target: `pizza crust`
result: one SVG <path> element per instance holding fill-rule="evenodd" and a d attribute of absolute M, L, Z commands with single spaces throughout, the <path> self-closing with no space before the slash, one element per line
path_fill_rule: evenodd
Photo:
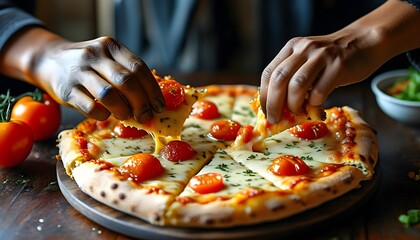
<path fill-rule="evenodd" d="M 238 198 L 233 197 L 228 200 L 218 200 L 207 203 L 198 203 L 196 202 L 183 204 L 177 201 L 171 204 L 166 214 L 167 221 L 166 224 L 178 227 L 191 227 L 222 228 L 261 223 L 264 222 L 277 221 L 323 204 L 348 192 L 359 187 L 360 183 L 363 179 L 363 175 L 359 169 L 349 166 L 345 166 L 330 176 L 311 182 L 303 182 L 290 193 L 284 192 L 264 192 L 263 194 L 248 198 L 243 202 L 238 202 Z"/>
<path fill-rule="evenodd" d="M 73 169 L 73 176 L 76 183 L 82 191 L 95 199 L 113 208 L 144 220 L 153 224 L 162 225 L 164 221 L 164 214 L 167 206 L 174 201 L 175 197 L 168 193 L 152 192 L 148 189 L 137 186 L 128 180 L 123 180 L 108 170 L 101 170 L 99 166 L 92 162 L 85 162 Z"/>
<path fill-rule="evenodd" d="M 347 106 L 342 107 L 342 108 L 346 114 L 349 121 L 353 123 L 353 125 L 356 130 L 356 134 L 355 141 L 357 144 L 352 151 L 358 154 L 354 160 L 350 160 L 349 163 L 353 164 L 361 169 L 365 176 L 365 179 L 371 179 L 374 173 L 374 168 L 377 162 L 378 158 L 378 145 L 377 140 L 375 135 L 375 131 L 363 120 L 360 113 L 354 109 Z"/>

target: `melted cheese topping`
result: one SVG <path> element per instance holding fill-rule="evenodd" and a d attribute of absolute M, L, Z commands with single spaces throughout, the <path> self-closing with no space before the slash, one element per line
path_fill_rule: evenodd
<path fill-rule="evenodd" d="M 181 140 L 181 132 L 183 128 L 185 121 L 189 115 L 192 109 L 193 104 L 206 93 L 203 91 L 199 91 L 189 86 L 185 86 L 185 104 L 183 104 L 174 111 L 165 111 L 161 113 L 156 113 L 154 117 L 146 123 L 144 124 L 139 123 L 135 120 L 133 118 L 128 120 L 123 121 L 123 124 L 127 126 L 134 127 L 147 131 L 153 138 L 155 142 L 155 146 L 154 153 L 156 154 L 160 152 L 164 145 L 173 140 Z"/>
<path fill-rule="evenodd" d="M 262 189 L 265 191 L 279 191 L 273 184 L 257 173 L 250 170 L 232 159 L 224 151 L 220 150 L 213 156 L 212 161 L 205 165 L 197 175 L 213 172 L 219 173 L 223 176 L 224 188 L 218 192 L 206 194 L 199 194 L 195 192 L 188 186 L 185 189 L 180 195 L 182 197 L 195 197 L 193 198 L 199 201 L 199 199 L 204 201 L 220 197 L 224 199 L 231 198 L 248 187 Z"/>

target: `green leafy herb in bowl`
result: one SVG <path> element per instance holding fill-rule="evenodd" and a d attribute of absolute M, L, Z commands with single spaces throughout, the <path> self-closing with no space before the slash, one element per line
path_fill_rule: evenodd
<path fill-rule="evenodd" d="M 410 101 L 420 101 L 420 72 L 418 71 L 412 67 L 410 67 L 408 71 L 408 77 L 396 82 L 390 87 L 387 89 L 387 93 L 390 95 L 399 99 Z"/>
<path fill-rule="evenodd" d="M 405 123 L 411 125 L 420 125 L 420 98 L 416 99 L 412 96 L 419 97 L 420 89 L 420 73 L 412 68 L 406 69 L 394 70 L 382 73 L 376 76 L 372 81 L 371 86 L 372 90 L 375 95 L 378 105 L 382 111 L 390 117 L 402 123 Z"/>

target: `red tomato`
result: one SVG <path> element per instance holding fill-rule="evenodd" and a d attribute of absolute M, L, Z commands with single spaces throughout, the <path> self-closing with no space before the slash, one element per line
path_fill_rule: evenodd
<path fill-rule="evenodd" d="M 11 119 L 14 120 L 20 120 L 26 123 L 31 127 L 33 134 L 35 140 L 44 140 L 49 138 L 53 136 L 58 129 L 60 125 L 61 119 L 61 115 L 60 108 L 59 104 L 52 99 L 48 94 L 43 94 L 43 98 L 42 102 L 38 102 L 34 100 L 29 96 L 24 97 L 18 100 L 15 104 L 12 110 Z"/>
<path fill-rule="evenodd" d="M 192 177 L 189 183 L 189 186 L 196 192 L 201 194 L 212 193 L 220 191 L 224 186 L 223 180 L 223 176 L 222 175 L 218 173 L 211 172 Z"/>
<path fill-rule="evenodd" d="M 254 127 L 251 125 L 247 125 L 245 126 L 240 128 L 239 132 L 238 130 L 238 135 L 242 135 L 244 143 L 247 143 L 251 141 L 253 137 L 253 131 Z"/>
<path fill-rule="evenodd" d="M 154 156 L 150 154 L 144 153 L 140 153 L 133 155 L 129 158 L 119 167 L 119 171 L 123 176 L 127 178 L 131 178 L 134 182 L 139 183 L 146 180 L 157 177 L 164 173 L 164 169 L 159 160 Z"/>
<path fill-rule="evenodd" d="M 185 94 L 183 86 L 181 84 L 174 80 L 165 80 L 160 82 L 159 83 L 160 87 L 166 103 L 166 109 L 171 111 L 176 109 L 184 102 L 185 98 Z"/>
<path fill-rule="evenodd" d="M 209 120 L 217 118 L 220 116 L 217 105 L 214 103 L 210 101 L 206 100 L 198 100 L 193 106 L 193 108 L 191 114 L 193 116 L 195 116 L 199 118 Z"/>
<path fill-rule="evenodd" d="M 13 120 L 9 122 L 0 122 L 0 167 L 11 167 L 17 165 L 25 160 L 30 153 L 34 142 L 32 131 L 29 125 L 24 122 L 17 120 Z"/>
<path fill-rule="evenodd" d="M 269 166 L 268 170 L 272 173 L 279 176 L 289 176 L 302 175 L 307 173 L 311 170 L 310 169 L 302 159 L 298 157 L 290 155 L 283 155 L 273 160 L 272 164 Z"/>
<path fill-rule="evenodd" d="M 238 122 L 231 120 L 220 120 L 213 123 L 210 128 L 210 132 L 211 136 L 219 140 L 230 141 L 235 139 L 241 126 Z"/>
<path fill-rule="evenodd" d="M 117 123 L 113 130 L 116 135 L 121 138 L 128 138 L 135 139 L 143 137 L 143 136 L 147 135 L 147 132 L 144 130 L 133 127 L 123 126 L 125 125 L 120 122 L 118 123 Z"/>
<path fill-rule="evenodd" d="M 291 112 L 287 106 L 284 106 L 282 116 L 282 118 L 287 120 L 287 121 L 292 123 L 293 122 L 295 121 L 295 117 L 294 113 Z"/>
<path fill-rule="evenodd" d="M 165 145 L 161 151 L 160 154 L 163 158 L 169 161 L 175 162 L 179 161 L 188 160 L 192 158 L 195 154 L 196 153 L 194 149 L 186 142 L 179 140 L 174 140 Z"/>
<path fill-rule="evenodd" d="M 305 122 L 304 124 L 295 126 L 289 130 L 290 133 L 300 138 L 308 140 L 311 140 L 320 138 L 326 135 L 329 131 L 328 127 L 327 126 L 324 122 L 318 121 L 314 121 L 316 122 Z"/>

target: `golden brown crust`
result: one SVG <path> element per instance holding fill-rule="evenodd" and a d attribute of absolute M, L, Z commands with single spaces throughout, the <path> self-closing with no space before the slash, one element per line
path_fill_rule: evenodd
<path fill-rule="evenodd" d="M 347 106 L 338 108 L 338 107 L 331 108 L 327 110 L 327 125 L 331 126 L 335 124 L 341 125 L 337 128 L 341 128 L 342 136 L 337 135 L 340 142 L 340 155 L 335 159 L 340 163 L 344 163 L 344 164 L 358 167 L 364 174 L 366 179 L 371 179 L 374 172 L 374 168 L 378 159 L 378 145 L 375 133 L 371 127 L 364 121 L 359 112 L 352 108 Z"/>
<path fill-rule="evenodd" d="M 277 192 L 264 192 L 252 197 L 247 197 L 244 201 L 237 197 L 233 197 L 226 200 L 217 199 L 206 203 L 190 202 L 192 203 L 183 203 L 176 201 L 170 205 L 165 216 L 167 225 L 187 227 L 223 228 L 243 225 L 247 225 L 278 220 L 291 216 L 323 204 L 348 192 L 360 186 L 360 183 L 363 179 L 363 175 L 359 169 L 349 166 L 345 166 L 335 173 L 322 178 L 300 183 L 298 187 L 289 193 L 281 190 Z"/>

